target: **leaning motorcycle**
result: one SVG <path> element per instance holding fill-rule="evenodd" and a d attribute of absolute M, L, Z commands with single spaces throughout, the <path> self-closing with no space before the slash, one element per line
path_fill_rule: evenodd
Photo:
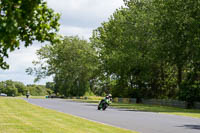
<path fill-rule="evenodd" d="M 102 99 L 99 104 L 97 109 L 99 110 L 103 109 L 101 110 L 105 110 L 111 103 L 112 102 L 108 99 Z"/>

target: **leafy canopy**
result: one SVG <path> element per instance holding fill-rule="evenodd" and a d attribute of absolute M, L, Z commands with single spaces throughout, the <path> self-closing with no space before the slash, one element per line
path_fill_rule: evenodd
<path fill-rule="evenodd" d="M 93 79 L 95 79 L 95 77 L 94 73 L 97 69 L 98 66 L 96 57 L 96 53 L 95 51 L 87 41 L 79 38 L 80 37 L 64 37 L 62 41 L 53 45 L 47 45 L 43 47 L 39 50 L 37 52 L 38 58 L 39 56 L 39 61 L 37 61 L 33 62 L 36 67 L 34 68 L 28 68 L 27 70 L 28 74 L 35 74 L 37 77 L 35 81 L 39 81 L 38 80 L 47 76 L 53 76 L 54 78 L 55 85 L 54 86 L 54 91 L 64 95 L 66 96 L 73 95 L 79 95 L 77 96 L 84 95 L 84 94 L 89 88 Z"/>
<path fill-rule="evenodd" d="M 60 17 L 60 15 L 56 13 L 51 9 L 47 7 L 47 3 L 42 0 L 1 0 L 0 3 L 0 68 L 4 69 L 8 69 L 9 67 L 7 63 L 5 62 L 5 58 L 8 57 L 8 53 L 9 51 L 13 51 L 17 48 L 20 48 L 20 43 L 23 41 L 26 47 L 32 44 L 34 40 L 41 42 L 47 41 L 54 42 L 56 41 L 56 33 L 54 32 L 58 31 L 59 24 L 58 21 Z"/>

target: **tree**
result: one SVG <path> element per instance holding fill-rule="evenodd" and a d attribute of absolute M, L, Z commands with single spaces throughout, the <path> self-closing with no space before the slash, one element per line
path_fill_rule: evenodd
<path fill-rule="evenodd" d="M 5 93 L 9 96 L 17 96 L 26 95 L 28 91 L 32 94 L 30 95 L 39 96 L 43 96 L 51 93 L 52 91 L 47 88 L 43 85 L 28 85 L 26 86 L 21 82 L 9 80 L 5 80 L 7 81 L 1 81 L 0 84 L 0 93 Z"/>
<path fill-rule="evenodd" d="M 27 89 L 27 88 L 23 83 L 19 82 L 13 81 L 15 86 L 16 87 L 18 91 L 18 95 L 26 95 Z"/>
<path fill-rule="evenodd" d="M 200 26 L 199 22 L 198 24 L 199 19 L 199 15 L 196 14 L 200 11 L 198 7 L 199 6 L 199 2 L 194 0 L 189 1 L 179 0 L 176 1 L 172 0 L 165 1 L 161 0 L 155 0 L 155 5 L 157 8 L 157 19 L 155 19 L 156 23 L 155 32 L 159 35 L 157 36 L 160 42 L 160 51 L 161 56 L 165 56 L 165 59 L 172 65 L 176 65 L 177 69 L 177 80 L 178 86 L 180 86 L 182 81 L 183 75 L 182 76 L 183 71 L 185 68 L 186 64 L 193 62 L 193 61 L 198 62 L 200 49 L 199 48 L 199 36 L 200 32 L 198 27 Z"/>
<path fill-rule="evenodd" d="M 153 20 L 152 17 L 152 10 L 151 6 L 148 2 L 142 1 L 138 3 L 131 1 L 125 1 L 127 7 L 119 9 L 110 17 L 109 21 L 102 24 L 102 26 L 95 30 L 92 38 L 91 39 L 92 43 L 99 53 L 99 59 L 102 64 L 103 69 L 105 73 L 109 76 L 113 78 L 116 82 L 115 88 L 118 88 L 116 96 L 124 96 L 128 94 L 130 97 L 130 91 L 134 89 L 139 91 L 146 90 L 151 80 L 153 75 L 151 72 L 154 65 L 152 55 L 153 57 L 152 46 L 152 38 L 153 34 L 151 30 Z M 137 94 L 137 98 L 142 97 L 138 95 L 143 93 L 141 92 Z"/>
<path fill-rule="evenodd" d="M 46 83 L 45 87 L 49 89 L 49 94 L 51 92 L 52 94 L 52 92 L 56 94 L 58 93 L 58 90 L 55 89 L 55 83 L 53 82 L 46 82 Z"/>
<path fill-rule="evenodd" d="M 3 93 L 4 86 L 4 82 L 2 82 L 4 81 L 0 82 L 0 93 Z"/>
<path fill-rule="evenodd" d="M 172 66 L 176 66 L 177 82 L 177 87 L 181 93 L 180 98 L 186 100 L 191 104 L 198 99 L 199 101 L 199 97 L 193 92 L 199 92 L 199 80 L 200 74 L 199 76 L 200 68 L 199 69 L 200 61 L 200 31 L 199 29 L 200 25 L 199 21 L 200 17 L 198 14 L 200 11 L 199 7 L 200 5 L 199 1 L 192 0 L 188 1 L 182 0 L 169 0 L 165 1 L 161 0 L 154 0 L 154 4 L 156 8 L 155 25 L 154 31 L 157 35 L 157 38 L 159 42 L 158 49 L 159 53 L 157 53 L 159 57 L 164 57 L 163 60 L 167 62 Z"/>
<path fill-rule="evenodd" d="M 198 89 L 199 79 L 200 52 L 199 37 L 199 15 L 197 15 L 199 11 L 199 1 L 169 0 L 157 0 L 149 1 L 143 0 L 139 1 L 131 0 L 124 0 L 126 6 L 119 9 L 110 17 L 108 22 L 104 22 L 101 26 L 94 31 L 91 40 L 93 45 L 98 52 L 99 60 L 103 74 L 112 79 L 111 82 L 116 80 L 114 90 L 116 96 L 125 96 L 149 98 L 178 98 L 178 93 L 182 90 L 181 86 L 188 86 L 185 88 L 194 88 L 190 90 Z M 190 94 L 190 98 L 195 97 Z M 185 95 L 190 93 L 181 93 Z"/>
<path fill-rule="evenodd" d="M 11 80 L 7 80 L 4 82 L 5 81 L 0 82 L 3 83 L 2 93 L 5 93 L 9 96 L 17 96 L 18 95 L 18 91 L 16 87 L 15 86 L 14 82 Z"/>
<path fill-rule="evenodd" d="M 34 85 L 27 85 L 27 89 L 30 93 L 31 95 L 36 96 L 43 96 L 48 94 L 47 90 L 49 90 L 43 85 L 38 85 L 32 84 Z"/>
<path fill-rule="evenodd" d="M 57 40 L 55 31 L 58 31 L 58 27 L 59 25 L 58 21 L 60 17 L 60 15 L 55 13 L 52 9 L 48 8 L 46 3 L 42 0 L 1 0 L 0 3 L 0 24 L 1 22 L 0 29 L 0 68 L 4 69 L 8 69 L 9 65 L 5 62 L 5 58 L 8 57 L 8 53 L 9 51 L 13 51 L 17 48 L 20 48 L 20 43 L 24 42 L 24 43 L 26 47 L 32 44 L 34 40 L 36 40 L 42 42 L 47 41 L 54 42 Z"/>
<path fill-rule="evenodd" d="M 92 47 L 91 48 L 91 44 L 84 40 L 77 37 L 64 37 L 61 43 L 56 43 L 53 45 L 47 45 L 43 47 L 39 50 L 37 52 L 37 56 L 38 54 L 40 60 L 35 62 L 35 65 L 40 67 L 31 69 L 31 68 L 27 69 L 27 73 L 28 71 L 30 75 L 31 74 L 35 73 L 37 77 L 36 81 L 37 80 L 51 75 L 54 76 L 54 83 L 55 81 L 54 90 L 55 90 L 62 94 L 66 96 L 81 96 L 92 87 L 93 81 L 95 78 L 95 74 L 93 73 L 97 70 L 98 64 L 96 58 L 96 54 Z"/>

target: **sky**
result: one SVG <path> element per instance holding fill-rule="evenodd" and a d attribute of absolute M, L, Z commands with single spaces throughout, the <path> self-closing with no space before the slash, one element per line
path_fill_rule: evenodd
<path fill-rule="evenodd" d="M 61 23 L 59 34 L 66 36 L 73 36 L 77 35 L 82 38 L 89 40 L 89 36 L 90 38 L 93 30 L 100 26 L 102 22 L 107 21 L 108 21 L 108 19 L 113 13 L 116 9 L 121 7 L 123 4 L 123 0 L 44 0 L 47 1 L 48 7 L 52 8 L 55 12 L 57 12 L 61 14 L 60 25 Z M 35 41 L 32 46 L 26 47 L 28 48 L 21 47 L 20 49 L 10 53 L 8 59 L 6 59 L 7 62 L 10 66 L 9 70 L 1 70 L 0 68 L 0 81 L 10 80 L 22 82 L 27 85 L 28 84 L 34 84 L 34 81 L 33 83 L 35 77 L 30 75 L 27 75 L 25 71 L 27 67 L 33 67 L 32 62 L 33 60 L 37 60 L 37 57 L 35 53 L 36 51 L 46 44 L 46 43 L 41 44 L 36 41 Z M 48 77 L 48 78 L 40 80 L 40 81 L 35 84 L 44 84 L 48 82 L 52 81 L 52 77 Z"/>

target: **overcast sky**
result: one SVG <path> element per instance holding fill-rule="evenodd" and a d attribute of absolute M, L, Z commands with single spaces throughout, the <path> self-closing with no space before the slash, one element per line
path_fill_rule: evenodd
<path fill-rule="evenodd" d="M 93 30 L 100 26 L 102 22 L 107 21 L 109 17 L 115 10 L 123 5 L 123 0 L 46 0 L 50 8 L 54 9 L 55 12 L 61 13 L 61 17 L 60 22 L 61 24 L 59 33 L 66 36 L 74 35 L 78 35 L 80 37 L 88 40 L 91 35 Z M 9 54 L 9 59 L 8 57 L 7 61 L 10 66 L 10 70 L 1 70 L 0 68 L 0 81 L 8 80 L 19 81 L 24 83 L 25 84 L 33 84 L 34 77 L 26 74 L 25 69 L 29 67 L 32 67 L 32 61 L 37 59 L 37 57 L 35 53 L 37 49 L 40 49 L 42 45 L 46 45 L 45 44 L 41 44 L 36 42 L 33 42 L 35 43 L 31 46 L 27 48 L 22 48 L 13 52 Z M 44 79 L 37 83 L 38 84 L 44 84 L 48 81 L 52 81 L 52 80 L 51 76 L 50 78 Z"/>

